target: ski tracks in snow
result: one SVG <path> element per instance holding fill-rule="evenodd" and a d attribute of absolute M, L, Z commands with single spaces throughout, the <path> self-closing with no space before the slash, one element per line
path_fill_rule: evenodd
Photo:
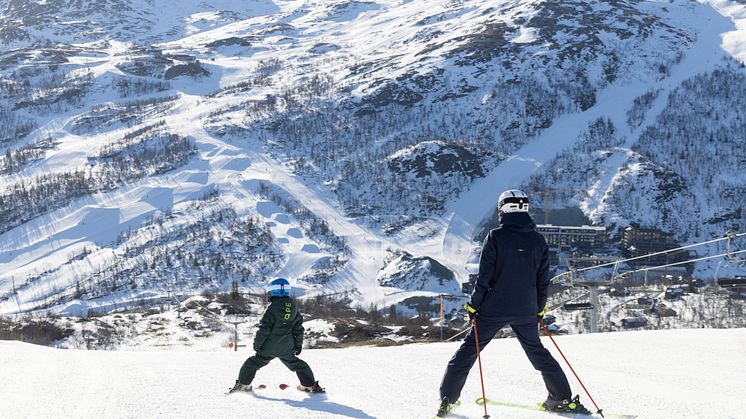
<path fill-rule="evenodd" d="M 207 160 L 210 182 L 215 184 L 223 191 L 233 195 L 237 207 L 247 207 L 258 216 L 263 216 L 257 209 L 257 203 L 264 200 L 251 190 L 252 181 L 265 180 L 286 191 L 310 211 L 325 220 L 334 234 L 345 239 L 351 251 L 350 260 L 335 277 L 333 282 L 325 285 L 324 293 L 333 293 L 357 290 L 360 304 L 377 304 L 385 295 L 386 290 L 378 285 L 375 279 L 383 264 L 387 248 L 398 246 L 364 226 L 350 220 L 338 210 L 328 192 L 308 185 L 292 173 L 282 164 L 248 145 L 243 147 L 237 147 L 215 138 L 205 131 L 201 123 L 201 117 L 225 103 L 198 102 L 195 97 L 187 97 L 167 119 L 169 126 L 178 127 L 180 132 L 193 138 L 198 144 L 202 159 Z M 301 251 L 286 253 L 289 259 L 284 267 L 276 274 L 288 277 L 292 280 L 306 271 L 321 254 L 314 257 Z M 270 217 L 278 213 L 272 213 L 265 221 L 276 222 Z"/>

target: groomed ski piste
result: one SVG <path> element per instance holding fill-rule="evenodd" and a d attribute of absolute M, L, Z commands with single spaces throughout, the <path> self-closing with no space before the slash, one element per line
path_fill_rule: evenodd
<path fill-rule="evenodd" d="M 327 393 L 311 395 L 295 390 L 296 377 L 276 360 L 258 372 L 254 384 L 265 384 L 268 388 L 254 393 L 223 394 L 232 384 L 248 351 L 231 352 L 171 351 L 93 351 L 61 350 L 8 341 L 0 343 L 0 417 L 9 418 L 204 418 L 241 417 L 257 419 L 284 418 L 433 418 L 438 406 L 438 388 L 444 367 L 460 343 L 440 343 L 383 347 L 306 350 L 300 356 L 310 364 Z M 703 329 L 564 336 L 554 338 L 604 412 L 635 415 L 639 418 L 746 418 L 746 329 Z M 482 353 L 487 398 L 514 403 L 531 404 L 544 399 L 545 392 L 539 372 L 534 371 L 514 338 L 493 340 Z M 481 418 L 484 410 L 474 402 L 481 394 L 478 369 L 474 365 L 461 397 L 462 404 L 449 418 Z M 553 414 L 509 407 L 487 406 L 491 418 L 561 418 Z M 587 407 L 594 408 L 565 366 L 572 387 Z M 555 356 L 560 357 L 547 338 L 541 339 Z M 293 385 L 289 389 L 279 390 L 280 383 Z"/>

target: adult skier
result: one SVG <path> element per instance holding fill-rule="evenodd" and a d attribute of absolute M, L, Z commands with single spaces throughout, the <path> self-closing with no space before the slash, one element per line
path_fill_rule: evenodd
<path fill-rule="evenodd" d="M 548 275 L 548 247 L 542 235 L 535 231 L 535 225 L 528 212 L 529 203 L 527 195 L 518 190 L 507 190 L 499 196 L 497 208 L 500 226 L 490 231 L 483 244 L 476 283 L 470 301 L 464 306 L 473 324 L 475 318 L 480 350 L 487 346 L 497 331 L 506 325 L 510 325 L 527 356 L 535 369 L 541 372 L 548 394 L 543 408 L 550 411 L 578 414 L 592 414 L 579 401 L 579 396 L 573 398 L 566 376 L 558 363 L 543 346 L 539 338 L 537 323 L 545 313 L 548 288 L 550 281 Z M 448 364 L 440 386 L 441 405 L 437 415 L 443 417 L 454 407 L 477 356 L 474 326 Z"/>
<path fill-rule="evenodd" d="M 319 386 L 309 365 L 297 357 L 302 351 L 303 339 L 304 335 L 303 318 L 290 294 L 291 288 L 289 282 L 283 278 L 277 278 L 269 283 L 267 289 L 270 304 L 264 313 L 254 340 L 253 347 L 256 354 L 245 361 L 240 370 L 238 379 L 228 392 L 241 391 L 252 391 L 251 383 L 257 371 L 268 364 L 272 359 L 277 358 L 288 368 L 296 373 L 300 382 L 298 389 L 306 392 L 319 393 L 326 391 Z"/>

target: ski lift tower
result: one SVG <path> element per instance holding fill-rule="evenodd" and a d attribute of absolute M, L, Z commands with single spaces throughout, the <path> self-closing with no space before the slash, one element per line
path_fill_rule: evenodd
<path fill-rule="evenodd" d="M 238 347 L 244 347 L 247 345 L 238 345 L 238 325 L 247 321 L 247 316 L 234 314 L 228 316 L 227 322 L 234 325 L 234 341 L 232 345 L 234 351 L 238 351 Z"/>
<path fill-rule="evenodd" d="M 584 278 L 580 280 L 573 278 L 573 273 L 571 270 L 570 280 L 572 284 L 587 288 L 589 292 L 589 302 L 585 303 L 575 303 L 573 309 L 578 310 L 590 309 L 590 333 L 599 333 L 599 293 L 598 289 L 602 286 L 609 286 L 614 280 L 600 278 L 598 279 Z"/>

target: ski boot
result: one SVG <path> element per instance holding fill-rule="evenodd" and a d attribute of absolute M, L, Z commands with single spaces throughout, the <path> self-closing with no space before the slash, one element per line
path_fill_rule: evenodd
<path fill-rule="evenodd" d="M 578 394 L 575 397 L 571 399 L 559 400 L 547 399 L 542 405 L 545 410 L 553 412 L 586 415 L 593 415 L 590 411 L 580 403 Z"/>
<path fill-rule="evenodd" d="M 247 385 L 241 384 L 237 379 L 233 387 L 229 389 L 227 393 L 225 394 L 228 394 L 240 391 L 245 392 L 250 392 L 254 391 L 251 385 Z"/>
<path fill-rule="evenodd" d="M 297 387 L 298 390 L 310 393 L 325 393 L 325 389 L 319 386 L 318 380 L 310 386 L 305 386 L 301 384 L 300 383 Z"/>
<path fill-rule="evenodd" d="M 437 417 L 445 417 L 454 409 L 459 406 L 459 402 L 453 403 L 449 403 L 448 398 L 444 397 L 441 402 L 440 406 L 436 414 Z"/>

